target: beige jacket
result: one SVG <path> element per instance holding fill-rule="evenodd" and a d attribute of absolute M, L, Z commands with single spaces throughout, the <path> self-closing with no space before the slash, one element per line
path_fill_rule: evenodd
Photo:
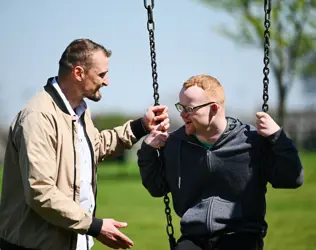
<path fill-rule="evenodd" d="M 79 206 L 80 188 L 80 170 L 77 147 L 77 126 L 78 122 L 71 117 L 57 92 L 50 83 L 51 77 L 44 89 L 35 96 L 30 101 L 17 116 L 10 128 L 4 163 L 2 192 L 0 204 L 0 237 L 10 243 L 27 248 L 46 250 L 70 250 L 76 248 L 77 233 L 95 236 L 100 232 L 103 221 L 86 212 Z M 84 115 L 85 128 L 89 139 L 93 162 L 93 189 L 96 194 L 96 172 L 97 164 L 109 156 L 115 156 L 132 147 L 145 133 L 140 119 L 127 122 L 123 125 L 110 130 L 98 131 L 94 126 L 89 113 L 86 111 Z"/>

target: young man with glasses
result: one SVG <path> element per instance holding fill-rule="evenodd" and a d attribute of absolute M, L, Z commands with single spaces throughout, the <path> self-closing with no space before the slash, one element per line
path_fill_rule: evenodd
<path fill-rule="evenodd" d="M 263 240 L 267 231 L 267 224 L 265 220 L 266 205 L 265 196 L 267 183 L 271 183 L 274 188 L 297 188 L 303 184 L 303 168 L 296 148 L 292 141 L 268 114 L 261 112 L 256 113 L 257 123 L 255 127 L 225 115 L 225 100 L 224 89 L 216 79 L 207 75 L 200 75 L 192 77 L 185 82 L 179 94 L 179 102 L 175 105 L 186 125 L 171 133 L 165 132 L 164 123 L 157 125 L 145 139 L 138 153 L 138 162 L 143 184 L 153 197 L 161 197 L 171 191 L 175 211 L 181 218 L 181 236 L 177 243 L 176 250 L 199 250 L 204 249 L 231 250 L 244 250 L 263 249 Z"/>

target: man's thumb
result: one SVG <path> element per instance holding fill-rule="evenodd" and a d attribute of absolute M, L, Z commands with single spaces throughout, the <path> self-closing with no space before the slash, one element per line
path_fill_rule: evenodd
<path fill-rule="evenodd" d="M 157 130 L 157 131 L 161 131 L 164 132 L 165 130 L 164 125 L 165 127 L 165 123 L 163 122 L 162 122 L 158 125 Z"/>
<path fill-rule="evenodd" d="M 118 228 L 122 228 L 127 227 L 127 223 L 125 222 L 121 222 L 115 221 L 114 220 L 113 225 Z"/>
<path fill-rule="evenodd" d="M 259 119 L 265 116 L 265 112 L 257 112 L 256 115 L 257 118 Z"/>

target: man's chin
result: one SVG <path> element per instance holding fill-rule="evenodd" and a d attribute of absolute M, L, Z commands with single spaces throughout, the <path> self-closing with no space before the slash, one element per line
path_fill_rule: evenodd
<path fill-rule="evenodd" d="M 195 134 L 196 131 L 195 128 L 191 127 L 185 127 L 185 132 L 188 136 L 191 135 Z"/>
<path fill-rule="evenodd" d="M 100 95 L 92 95 L 94 96 L 89 96 L 86 98 L 92 101 L 97 102 L 101 100 L 102 98 L 102 96 Z"/>

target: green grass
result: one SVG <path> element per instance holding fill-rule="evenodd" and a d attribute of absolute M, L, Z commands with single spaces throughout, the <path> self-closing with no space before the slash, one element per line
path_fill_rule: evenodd
<path fill-rule="evenodd" d="M 113 218 L 119 221 L 125 221 L 129 223 L 128 227 L 121 230 L 134 241 L 135 245 L 133 249 L 138 250 L 156 249 L 161 250 L 168 249 L 168 240 L 165 227 L 166 223 L 164 211 L 164 204 L 162 198 L 152 198 L 141 184 L 137 167 L 134 163 L 127 166 L 116 166 L 110 164 L 100 166 L 99 171 L 98 184 L 97 215 L 101 218 Z M 316 168 L 314 164 L 316 161 L 316 154 L 308 153 L 303 153 L 301 156 L 305 170 L 305 182 L 303 186 L 295 190 L 280 190 L 272 189 L 269 185 L 267 197 L 267 214 L 266 219 L 269 225 L 268 235 L 265 240 L 265 250 L 316 250 Z M 175 230 L 175 236 L 179 238 L 179 220 L 173 212 L 173 219 Z M 97 242 L 94 248 L 96 250 L 107 249 Z"/>
<path fill-rule="evenodd" d="M 285 249 L 290 250 L 312 250 L 316 249 L 316 232 L 315 228 L 316 224 L 316 168 L 316 154 L 307 153 L 300 156 L 302 160 L 305 172 L 305 182 L 303 186 L 295 190 L 280 190 L 269 188 L 267 196 L 267 215 L 266 219 L 269 224 L 269 230 L 266 239 L 266 249 L 269 250 Z"/>

